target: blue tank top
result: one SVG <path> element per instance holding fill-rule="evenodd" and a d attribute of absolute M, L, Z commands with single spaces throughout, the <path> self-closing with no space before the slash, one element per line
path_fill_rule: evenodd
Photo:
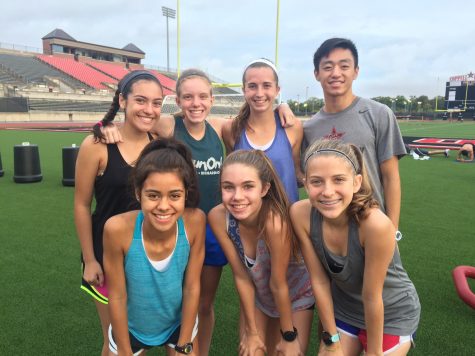
<path fill-rule="evenodd" d="M 175 249 L 167 267 L 162 271 L 157 271 L 151 264 L 144 249 L 142 238 L 143 213 L 140 211 L 137 216 L 132 243 L 126 254 L 124 264 L 127 292 L 128 327 L 134 338 L 147 345 L 156 346 L 164 344 L 175 330 L 181 324 L 182 314 L 182 291 L 185 271 L 188 263 L 190 248 L 186 234 L 183 221 L 181 217 L 177 220 L 177 239 Z"/>
<path fill-rule="evenodd" d="M 276 132 L 272 145 L 263 151 L 272 162 L 287 193 L 287 196 L 291 204 L 299 199 L 297 183 L 292 153 L 292 148 L 290 142 L 277 114 L 275 114 L 276 126 Z M 246 137 L 245 130 L 243 130 L 238 141 L 235 143 L 234 150 L 242 149 L 247 150 L 252 150 L 253 148 Z"/>

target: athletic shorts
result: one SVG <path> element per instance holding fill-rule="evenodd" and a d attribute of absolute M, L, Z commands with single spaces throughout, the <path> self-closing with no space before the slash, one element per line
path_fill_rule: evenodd
<path fill-rule="evenodd" d="M 98 286 L 93 286 L 91 285 L 86 281 L 82 277 L 82 282 L 80 288 L 90 295 L 96 300 L 104 304 L 108 304 L 108 293 L 107 282 L 105 274 L 104 275 L 104 282 L 102 287 Z M 84 263 L 82 263 L 82 276 L 84 272 Z"/>
<path fill-rule="evenodd" d="M 224 253 L 211 228 L 207 222 L 206 227 L 205 253 L 204 265 L 213 266 L 223 266 L 227 264 L 227 260 Z"/>
<path fill-rule="evenodd" d="M 181 325 L 179 325 L 171 335 L 166 342 L 160 345 L 148 345 L 143 343 L 136 339 L 129 330 L 129 337 L 132 351 L 134 355 L 139 355 L 143 350 L 147 350 L 152 348 L 156 346 L 164 346 L 166 345 L 173 349 L 178 341 L 180 335 Z M 118 354 L 117 346 L 113 336 L 112 325 L 109 325 L 108 333 L 109 339 L 109 347 L 110 351 L 116 355 Z M 197 317 L 192 333 L 192 341 L 193 341 L 198 331 L 198 317 Z"/>
<path fill-rule="evenodd" d="M 367 351 L 367 334 L 366 330 L 355 327 L 349 324 L 338 319 L 335 319 L 338 332 L 345 335 L 349 336 L 353 338 L 358 338 L 365 351 Z M 384 333 L 383 336 L 383 349 L 384 355 L 394 351 L 398 348 L 403 344 L 410 341 L 414 348 L 414 344 L 415 332 L 413 335 L 401 336 L 389 334 Z"/>

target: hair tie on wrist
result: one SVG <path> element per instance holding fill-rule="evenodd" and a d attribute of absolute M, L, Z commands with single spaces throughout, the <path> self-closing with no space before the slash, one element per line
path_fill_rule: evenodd
<path fill-rule="evenodd" d="M 102 120 L 98 122 L 97 123 L 96 125 L 100 126 L 98 127 L 103 127 L 103 123 Z"/>

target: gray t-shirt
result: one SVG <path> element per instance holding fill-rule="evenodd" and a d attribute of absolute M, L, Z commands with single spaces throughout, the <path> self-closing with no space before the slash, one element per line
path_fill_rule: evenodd
<path fill-rule="evenodd" d="M 328 138 L 339 139 L 345 142 L 354 144 L 362 150 L 366 167 L 371 180 L 375 198 L 380 204 L 383 211 L 385 210 L 384 197 L 380 164 L 394 156 L 401 157 L 405 155 L 406 151 L 394 113 L 387 106 L 372 100 L 356 97 L 352 104 L 344 110 L 338 113 L 327 113 L 321 110 L 313 117 L 303 124 L 304 136 L 302 147 L 303 153 L 311 143 L 320 138 Z"/>

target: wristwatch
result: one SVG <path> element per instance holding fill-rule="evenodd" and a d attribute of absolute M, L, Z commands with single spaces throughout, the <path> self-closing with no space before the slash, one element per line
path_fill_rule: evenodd
<path fill-rule="evenodd" d="M 294 341 L 297 337 L 298 333 L 297 329 L 294 327 L 293 326 L 293 331 L 285 331 L 280 330 L 282 337 L 285 341 L 290 342 Z"/>
<path fill-rule="evenodd" d="M 402 231 L 397 230 L 395 236 L 396 241 L 400 241 L 401 240 L 403 236 L 401 232 Z"/>
<path fill-rule="evenodd" d="M 321 337 L 326 346 L 330 346 L 335 343 L 339 341 L 340 341 L 340 337 L 339 333 L 332 335 L 329 333 L 325 331 L 323 331 Z"/>
<path fill-rule="evenodd" d="M 174 349 L 179 353 L 189 355 L 187 354 L 191 354 L 193 350 L 193 344 L 194 343 L 190 342 L 185 344 L 182 346 L 178 346 L 180 345 L 176 344 Z"/>

